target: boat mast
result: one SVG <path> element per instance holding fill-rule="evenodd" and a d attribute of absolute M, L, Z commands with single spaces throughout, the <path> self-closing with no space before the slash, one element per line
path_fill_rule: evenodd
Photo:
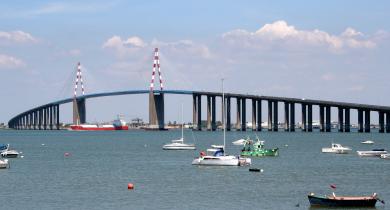
<path fill-rule="evenodd" d="M 181 105 L 181 118 L 182 124 L 181 122 L 182 126 L 181 124 L 182 129 L 181 127 L 182 137 L 183 142 L 184 140 L 184 127 L 183 112 L 183 102 Z"/>
<path fill-rule="evenodd" d="M 226 150 L 225 149 L 226 134 L 225 127 L 225 104 L 224 89 L 224 80 L 222 77 L 222 114 L 223 112 L 222 116 L 223 130 L 223 137 L 224 145 L 223 143 L 224 147 L 223 145 L 224 154 Z"/>

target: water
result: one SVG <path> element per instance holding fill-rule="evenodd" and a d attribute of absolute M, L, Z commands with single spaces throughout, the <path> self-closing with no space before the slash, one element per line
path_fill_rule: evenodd
<path fill-rule="evenodd" d="M 0 131 L 0 143 L 10 143 L 13 148 L 23 152 L 24 158 L 10 159 L 11 169 L 0 170 L 0 197 L 3 202 L 0 209 L 160 209 L 310 209 L 307 193 L 327 194 L 331 193 L 330 184 L 337 185 L 336 194 L 353 195 L 368 195 L 376 191 L 383 200 L 390 202 L 390 161 L 376 158 L 359 158 L 355 150 L 369 150 L 373 148 L 390 148 L 390 135 L 380 134 L 374 131 L 368 134 L 348 133 L 304 133 L 264 132 L 258 133 L 265 142 L 267 148 L 280 147 L 280 157 L 252 158 L 252 167 L 261 168 L 265 171 L 261 173 L 248 172 L 248 167 L 200 167 L 191 165 L 193 158 L 212 144 L 222 144 L 222 132 L 193 132 L 199 150 L 193 151 L 163 151 L 161 145 L 181 136 L 180 131 L 148 132 L 135 130 L 120 132 L 23 131 Z M 333 142 L 352 147 L 354 151 L 350 154 L 342 155 L 321 153 L 321 148 L 329 145 Z M 231 154 L 239 154 L 240 147 L 231 145 L 231 142 L 249 135 L 254 137 L 255 132 L 227 132 L 227 151 Z M 185 130 L 186 142 L 193 142 L 191 131 Z M 374 146 L 359 143 L 367 138 L 375 141 Z M 131 182 L 135 185 L 135 190 L 128 190 L 126 185 Z M 376 209 L 386 209 L 385 205 L 378 203 Z M 67 151 L 71 156 L 63 156 Z"/>

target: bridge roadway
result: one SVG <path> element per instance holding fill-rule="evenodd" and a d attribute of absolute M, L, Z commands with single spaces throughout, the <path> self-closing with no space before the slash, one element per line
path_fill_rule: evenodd
<path fill-rule="evenodd" d="M 385 124 L 384 119 L 386 114 L 386 132 L 390 132 L 390 107 L 374 105 L 308 99 L 268 96 L 244 94 L 225 93 L 227 113 L 227 130 L 231 130 L 230 110 L 231 98 L 235 98 L 237 103 L 237 118 L 236 129 L 241 130 L 246 130 L 246 100 L 252 100 L 252 129 L 261 131 L 261 107 L 262 101 L 268 101 L 268 131 L 278 131 L 278 103 L 284 103 L 285 117 L 284 127 L 285 131 L 295 131 L 295 104 L 300 104 L 302 109 L 302 131 L 312 131 L 312 106 L 319 106 L 320 122 L 320 130 L 325 132 L 330 131 L 331 107 L 338 108 L 339 132 L 350 132 L 350 110 L 354 109 L 358 110 L 358 132 L 370 132 L 370 112 L 378 112 L 379 120 L 379 132 L 385 132 Z M 8 124 L 10 128 L 19 129 L 48 129 L 59 128 L 59 105 L 75 101 L 73 97 L 61 100 L 52 102 L 26 111 L 12 118 Z M 215 107 L 215 97 L 222 97 L 222 92 L 214 92 L 183 90 L 154 90 L 152 95 L 176 94 L 189 95 L 193 95 L 193 122 L 197 130 L 202 130 L 201 109 L 201 100 L 202 96 L 207 96 L 207 130 L 216 130 Z M 126 91 L 120 91 L 90 94 L 77 97 L 77 103 L 79 107 L 81 122 L 85 122 L 85 100 L 91 98 L 125 95 L 140 94 L 150 94 L 150 90 L 130 90 Z M 154 109 L 161 106 L 162 110 L 158 110 L 163 117 L 163 99 L 162 102 L 155 103 Z M 153 97 L 148 99 L 150 105 L 153 98 Z M 151 115 L 151 108 L 148 113 Z M 363 113 L 365 118 L 363 123 Z"/>

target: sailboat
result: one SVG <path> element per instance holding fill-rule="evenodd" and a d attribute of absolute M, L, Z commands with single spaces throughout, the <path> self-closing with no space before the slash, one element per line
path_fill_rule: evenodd
<path fill-rule="evenodd" d="M 218 166 L 237 166 L 250 165 L 251 163 L 251 159 L 249 158 L 244 158 L 239 156 L 227 155 L 225 152 L 226 133 L 225 124 L 225 100 L 223 88 L 223 78 L 222 81 L 222 95 L 223 111 L 223 136 L 224 144 L 220 146 L 215 146 L 212 148 L 206 150 L 206 154 L 204 151 L 200 152 L 200 156 L 196 158 L 192 161 L 192 165 Z"/>
<path fill-rule="evenodd" d="M 184 143 L 184 129 L 183 112 L 183 103 L 182 106 L 182 117 L 181 134 L 181 138 L 176 140 L 172 140 L 171 143 L 167 144 L 166 143 L 163 147 L 164 150 L 195 150 L 196 148 L 195 144 L 188 144 Z"/>

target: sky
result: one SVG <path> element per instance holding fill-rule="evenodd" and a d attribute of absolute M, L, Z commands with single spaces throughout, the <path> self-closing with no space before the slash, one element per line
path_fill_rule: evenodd
<path fill-rule="evenodd" d="M 225 92 L 328 100 L 390 106 L 389 90 L 390 68 L 389 50 L 390 46 L 390 1 L 347 1 L 224 1 L 220 0 L 210 1 L 156 1 L 29 1 L 13 0 L 0 3 L 0 88 L 0 121 L 5 123 L 14 116 L 31 108 L 61 99 L 72 97 L 77 63 L 81 62 L 86 94 L 113 91 L 148 89 L 151 78 L 154 48 L 159 47 L 162 78 L 166 89 L 221 91 L 221 78 L 225 78 Z M 92 99 L 87 101 L 87 121 L 110 121 L 120 114 L 128 121 L 136 116 L 148 120 L 147 95 Z M 185 105 L 185 120 L 190 122 L 192 117 L 191 96 L 166 96 L 166 121 L 180 120 L 181 102 Z M 71 105 L 61 106 L 61 121 L 71 122 Z M 338 119 L 334 113 L 331 119 Z M 280 111 L 280 121 L 284 114 Z M 373 113 L 373 121 L 378 116 Z M 315 113 L 314 120 L 319 119 Z"/>

